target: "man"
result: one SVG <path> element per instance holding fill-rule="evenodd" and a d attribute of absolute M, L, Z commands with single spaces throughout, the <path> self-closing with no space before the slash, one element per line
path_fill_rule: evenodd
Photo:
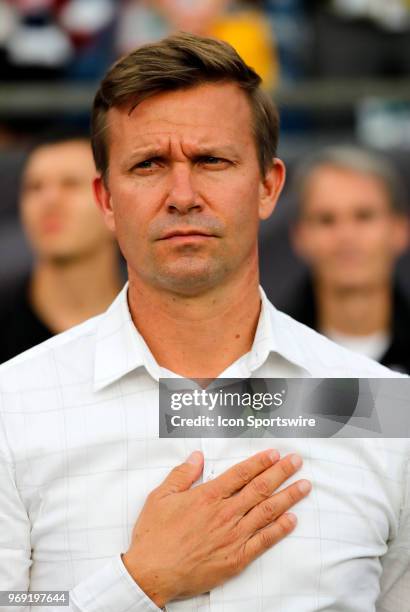
<path fill-rule="evenodd" d="M 23 227 L 34 253 L 35 261 L 32 273 L 11 292 L 2 298 L 0 321 L 2 332 L 2 341 L 0 345 L 0 362 L 4 362 L 25 350 L 105 310 L 118 292 L 121 286 L 118 250 L 112 235 L 105 226 L 93 202 L 92 183 L 95 171 L 90 142 L 85 138 L 70 135 L 49 140 L 35 147 L 28 158 L 22 179 L 20 210 Z"/>
<path fill-rule="evenodd" d="M 93 147 L 99 175 L 94 184 L 98 202 L 108 226 L 115 232 L 128 265 L 129 283 L 105 314 L 43 344 L 0 369 L 2 428 L 0 490 L 0 589 L 70 589 L 72 611 L 181 610 L 267 611 L 373 610 L 377 598 L 383 611 L 404 610 L 408 600 L 410 511 L 404 493 L 408 478 L 408 440 L 363 440 L 274 440 L 282 459 L 261 439 L 158 439 L 158 379 L 162 377 L 216 377 L 397 376 L 384 367 L 341 348 L 274 309 L 258 286 L 258 222 L 272 212 L 284 181 L 284 164 L 276 158 L 277 116 L 271 101 L 260 89 L 260 79 L 225 42 L 183 34 L 137 50 L 120 60 L 107 74 L 96 96 L 93 111 Z M 299 501 L 297 531 L 295 515 L 286 511 Z M 303 456 L 303 479 L 295 481 Z"/>
<path fill-rule="evenodd" d="M 325 149 L 304 162 L 295 174 L 298 203 L 298 216 L 292 232 L 294 246 L 310 268 L 312 278 L 296 291 L 286 310 L 290 315 L 350 349 L 357 351 L 393 369 L 410 373 L 410 305 L 403 291 L 394 284 L 394 268 L 398 258 L 408 246 L 408 213 L 399 178 L 390 163 L 376 154 L 353 147 L 342 146 Z"/>

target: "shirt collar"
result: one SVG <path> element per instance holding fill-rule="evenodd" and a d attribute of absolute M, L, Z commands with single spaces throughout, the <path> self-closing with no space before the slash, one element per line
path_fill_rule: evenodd
<path fill-rule="evenodd" d="M 296 333 L 295 326 L 299 325 L 292 318 L 277 310 L 267 297 L 262 287 L 260 287 L 261 303 L 261 311 L 258 325 L 250 355 L 251 357 L 250 369 L 253 370 L 264 363 L 271 353 L 276 353 L 289 362 L 305 371 L 305 373 L 311 376 L 311 363 L 306 351 L 301 350 L 300 335 Z"/>
<path fill-rule="evenodd" d="M 96 338 L 94 373 L 94 390 L 98 391 L 118 380 L 130 372 L 139 368 L 145 368 L 152 378 L 158 381 L 161 376 L 162 370 L 156 361 L 145 341 L 134 325 L 129 309 L 127 297 L 128 287 L 128 282 L 106 312 L 98 318 Z M 271 304 L 262 288 L 260 288 L 261 300 L 261 310 L 258 324 L 253 344 L 249 356 L 249 370 L 253 371 L 263 364 L 272 352 L 277 354 L 308 372 L 310 370 L 308 360 L 304 359 L 295 335 L 291 331 L 283 318 L 293 321 L 281 313 Z"/>
<path fill-rule="evenodd" d="M 100 316 L 97 325 L 94 371 L 94 390 L 98 391 L 118 380 L 130 372 L 144 366 L 154 379 L 158 380 L 160 369 L 143 338 L 136 328 L 132 320 L 127 300 L 128 282 L 106 312 Z"/>

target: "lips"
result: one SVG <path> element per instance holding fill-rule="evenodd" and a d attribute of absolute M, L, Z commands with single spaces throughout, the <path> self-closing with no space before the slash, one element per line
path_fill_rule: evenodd
<path fill-rule="evenodd" d="M 41 225 L 41 230 L 47 232 L 52 232 L 61 230 L 63 226 L 63 220 L 60 218 L 54 217 L 50 217 L 48 218 L 44 218 L 41 222 L 40 227 Z"/>
<path fill-rule="evenodd" d="M 207 237 L 213 237 L 213 234 L 207 233 L 202 230 L 188 229 L 190 230 L 170 230 L 160 237 L 160 240 L 164 240 L 172 238 L 183 237 L 190 237 L 190 236 L 194 237 L 198 236 Z"/>

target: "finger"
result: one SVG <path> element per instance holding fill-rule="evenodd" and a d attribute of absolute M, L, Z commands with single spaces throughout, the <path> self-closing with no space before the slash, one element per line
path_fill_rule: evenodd
<path fill-rule="evenodd" d="M 300 501 L 310 493 L 312 486 L 310 482 L 306 480 L 300 480 L 265 500 L 252 509 L 239 523 L 240 527 L 247 536 L 252 536 L 258 531 L 273 523 L 276 519 L 286 512 L 293 506 Z"/>
<path fill-rule="evenodd" d="M 250 481 L 235 498 L 236 507 L 238 512 L 243 515 L 262 501 L 269 498 L 276 489 L 299 470 L 302 465 L 302 460 L 300 456 L 296 454 L 292 454 L 283 458 L 270 468 Z"/>
<path fill-rule="evenodd" d="M 273 524 L 259 531 L 246 542 L 244 552 L 245 559 L 244 560 L 246 564 L 250 563 L 267 550 L 291 533 L 295 529 L 297 522 L 296 516 L 292 513 L 285 513 L 276 519 Z"/>
<path fill-rule="evenodd" d="M 164 494 L 170 494 L 184 491 L 190 488 L 194 482 L 198 479 L 203 470 L 204 464 L 204 458 L 201 451 L 194 451 L 187 459 L 185 462 L 175 467 L 168 475 L 157 490 Z"/>
<path fill-rule="evenodd" d="M 208 484 L 217 490 L 220 496 L 225 498 L 229 497 L 234 493 L 241 489 L 245 486 L 261 473 L 272 467 L 272 465 L 278 461 L 280 456 L 277 450 L 269 449 L 268 450 L 260 452 L 245 460 L 235 465 L 216 478 Z"/>

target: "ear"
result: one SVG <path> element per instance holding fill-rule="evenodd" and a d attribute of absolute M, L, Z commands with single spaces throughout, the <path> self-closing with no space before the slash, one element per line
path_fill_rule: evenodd
<path fill-rule="evenodd" d="M 115 220 L 112 207 L 112 198 L 105 181 L 102 176 L 97 176 L 93 181 L 93 186 L 94 196 L 98 207 L 102 213 L 106 226 L 113 232 L 115 232 Z"/>
<path fill-rule="evenodd" d="M 410 242 L 410 223 L 406 215 L 396 215 L 393 226 L 392 239 L 393 246 L 395 254 L 398 258 L 409 246 Z"/>
<path fill-rule="evenodd" d="M 273 161 L 272 166 L 265 174 L 261 182 L 260 188 L 259 207 L 259 218 L 262 220 L 266 219 L 272 214 L 284 185 L 286 174 L 286 169 L 283 161 L 278 158 L 274 158 Z"/>

